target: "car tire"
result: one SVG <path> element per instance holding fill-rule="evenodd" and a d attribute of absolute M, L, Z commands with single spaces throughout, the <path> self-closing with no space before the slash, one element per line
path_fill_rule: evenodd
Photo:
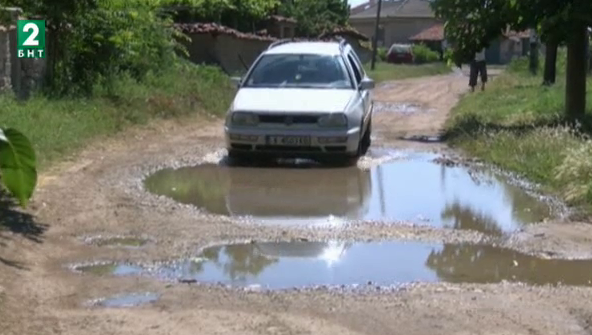
<path fill-rule="evenodd" d="M 372 119 L 370 118 L 367 128 L 362 138 L 361 137 L 360 150 L 360 156 L 362 156 L 366 155 L 371 145 L 372 139 L 371 141 L 372 129 Z"/>
<path fill-rule="evenodd" d="M 249 159 L 248 155 L 244 153 L 228 149 L 228 160 L 230 165 L 239 166 L 243 166 Z"/>

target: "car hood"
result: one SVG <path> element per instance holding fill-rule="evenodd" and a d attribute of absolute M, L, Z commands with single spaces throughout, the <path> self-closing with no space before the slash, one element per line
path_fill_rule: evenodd
<path fill-rule="evenodd" d="M 288 112 L 337 112 L 344 111 L 351 100 L 356 93 L 354 90 L 342 89 L 306 89 L 284 88 L 279 89 L 257 88 L 243 88 L 238 91 L 233 103 L 232 109 L 238 111 L 250 111 L 257 112 L 262 111 L 271 112 L 275 111 Z"/>

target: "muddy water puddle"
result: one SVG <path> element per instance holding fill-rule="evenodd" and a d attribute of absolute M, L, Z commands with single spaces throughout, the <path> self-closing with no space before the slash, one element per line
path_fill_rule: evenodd
<path fill-rule="evenodd" d="M 159 299 L 159 295 L 155 293 L 133 293 L 118 295 L 91 301 L 89 305 L 93 306 L 97 306 L 110 308 L 121 307 L 134 307 L 147 304 L 154 303 Z"/>
<path fill-rule="evenodd" d="M 181 203 L 194 205 L 211 213 L 249 219 L 265 224 L 277 224 L 338 225 L 352 221 L 403 221 L 459 229 L 469 229 L 492 234 L 500 234 L 511 231 L 533 222 L 539 222 L 553 214 L 548 202 L 529 194 L 500 175 L 487 170 L 476 170 L 461 166 L 449 166 L 432 162 L 438 155 L 423 153 L 410 153 L 365 169 L 355 168 L 328 168 L 292 165 L 277 167 L 236 167 L 207 164 L 191 167 L 161 170 L 145 179 L 145 187 L 151 192 L 171 198 Z"/>
<path fill-rule="evenodd" d="M 126 275 L 135 274 L 143 271 L 143 267 L 127 264 L 120 264 L 108 262 L 101 262 L 99 263 L 80 264 L 78 265 L 72 266 L 72 270 L 82 273 L 86 273 L 94 275 Z"/>
<path fill-rule="evenodd" d="M 559 260 L 538 258 L 507 249 L 484 245 L 462 244 L 441 244 L 399 241 L 354 243 L 332 241 L 334 242 L 272 242 L 236 244 L 206 248 L 197 257 L 148 266 L 144 270 L 129 274 L 154 276 L 160 279 L 191 283 L 196 282 L 220 284 L 236 287 L 279 289 L 325 285 L 330 286 L 349 286 L 364 285 L 387 286 L 415 282 L 490 283 L 496 283 L 504 281 L 529 283 L 535 285 L 556 284 L 586 286 L 592 284 L 592 260 Z"/>

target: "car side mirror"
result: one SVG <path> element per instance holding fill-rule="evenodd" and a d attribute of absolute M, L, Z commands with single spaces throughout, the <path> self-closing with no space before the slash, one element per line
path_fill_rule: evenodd
<path fill-rule="evenodd" d="M 367 77 L 363 79 L 360 84 L 360 89 L 363 90 L 370 90 L 375 88 L 375 81 Z"/>
<path fill-rule="evenodd" d="M 231 81 L 237 88 L 240 87 L 240 86 L 242 82 L 242 77 L 230 77 Z"/>

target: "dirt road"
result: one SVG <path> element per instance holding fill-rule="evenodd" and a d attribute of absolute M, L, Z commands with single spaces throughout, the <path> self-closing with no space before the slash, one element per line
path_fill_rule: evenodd
<path fill-rule="evenodd" d="M 210 334 L 404 334 L 458 334 L 589 334 L 592 320 L 592 289 L 579 287 L 531 287 L 518 284 L 417 284 L 398 290 L 379 289 L 371 285 L 353 293 L 328 289 L 255 292 L 194 284 L 173 284 L 142 277 L 122 277 L 72 273 L 66 266 L 74 262 L 113 260 L 142 262 L 167 259 L 192 254 L 200 247 L 222 241 L 245 240 L 289 240 L 293 238 L 323 239 L 332 238 L 359 240 L 398 238 L 448 242 L 471 242 L 488 241 L 488 237 L 476 232 L 405 225 L 353 225 L 343 230 L 321 229 L 311 230 L 294 227 L 242 225 L 230 219 L 207 215 L 194 209 L 145 193 L 141 181 L 145 175 L 162 167 L 186 165 L 221 159 L 222 129 L 220 120 L 193 119 L 178 123 L 166 122 L 128 132 L 116 138 L 101 141 L 78 156 L 43 175 L 29 216 L 16 213 L 11 218 L 27 226 L 16 233 L 4 232 L 0 235 L 0 327 L 2 335 L 173 334 L 177 335 Z M 448 151 L 443 144 L 404 140 L 400 137 L 436 136 L 450 109 L 466 89 L 466 77 L 449 75 L 384 84 L 376 90 L 375 97 L 386 110 L 391 103 L 418 105 L 422 111 L 414 113 L 390 113 L 384 110 L 376 113 L 374 146 Z M 586 225 L 560 225 L 545 224 L 497 242 L 535 253 L 550 251 L 559 256 L 592 256 L 592 244 L 584 236 L 592 236 L 592 230 Z M 162 297 L 153 304 L 132 308 L 106 308 L 84 307 L 84 302 L 90 299 L 131 291 L 158 292 Z M 127 235 L 152 237 L 154 242 L 141 249 L 102 247 L 83 243 L 83 237 L 91 235 Z"/>

